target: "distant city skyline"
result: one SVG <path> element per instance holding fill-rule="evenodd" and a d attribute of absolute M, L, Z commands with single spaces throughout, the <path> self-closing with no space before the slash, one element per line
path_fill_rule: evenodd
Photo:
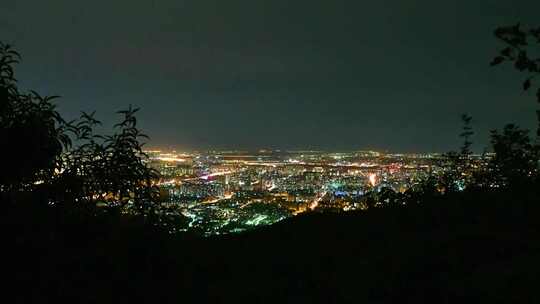
<path fill-rule="evenodd" d="M 154 152 L 158 151 L 164 153 L 205 153 L 209 152 L 222 153 L 259 153 L 263 154 L 268 153 L 338 153 L 365 152 L 374 152 L 386 154 L 439 154 L 448 152 L 450 151 L 403 151 L 384 149 L 357 148 L 341 149 L 333 149 L 329 148 L 325 149 L 307 149 L 309 148 L 301 149 L 259 148 L 238 149 L 230 148 L 198 148 L 200 149 L 192 148 L 185 148 L 169 146 L 164 147 L 148 145 L 144 147 L 144 151 L 150 152 Z M 480 154 L 475 151 L 472 151 L 476 154 Z"/>
<path fill-rule="evenodd" d="M 339 213 L 351 211 L 366 210 L 374 205 L 370 203 L 370 197 L 392 193 L 396 199 L 385 201 L 376 206 L 407 203 L 399 196 L 418 187 L 419 181 L 430 176 L 443 176 L 452 168 L 447 159 L 438 154 L 387 154 L 374 151 L 340 152 L 305 151 L 280 151 L 276 153 L 269 151 L 252 152 L 234 151 L 221 151 L 194 153 L 186 153 L 157 150 L 147 150 L 147 165 L 160 173 L 155 183 L 160 189 L 160 201 L 168 214 L 180 214 L 186 217 L 186 221 L 177 221 L 174 231 L 195 230 L 206 235 L 241 232 L 260 225 L 269 225 L 306 212 L 328 212 Z M 472 156 L 466 161 L 476 170 L 486 170 L 490 155 Z M 470 176 L 473 171 L 465 170 L 465 176 Z M 457 187 L 463 190 L 464 184 Z"/>

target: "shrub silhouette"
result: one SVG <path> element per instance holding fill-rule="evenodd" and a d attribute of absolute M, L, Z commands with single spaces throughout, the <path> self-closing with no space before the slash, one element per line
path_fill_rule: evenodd
<path fill-rule="evenodd" d="M 57 166 L 62 150 L 70 145 L 70 140 L 64 132 L 65 123 L 51 102 L 55 97 L 41 97 L 37 92 L 22 93 L 18 90 L 17 82 L 14 76 L 13 65 L 19 62 L 20 56 L 10 46 L 0 42 L 0 137 L 5 148 L 2 149 L 4 166 L 0 173 L 0 187 L 3 192 L 15 190 L 30 189 L 36 183 L 51 179 Z"/>
<path fill-rule="evenodd" d="M 117 112 L 123 116 L 123 120 L 115 125 L 116 133 L 109 135 L 95 134 L 94 128 L 101 123 L 94 118 L 94 114 L 82 113 L 80 119 L 73 121 L 65 121 L 57 111 L 52 101 L 59 96 L 42 97 L 34 91 L 24 94 L 19 91 L 13 67 L 20 59 L 20 55 L 8 45 L 0 42 L 0 138 L 9 147 L 3 150 L 6 168 L 0 172 L 0 190 L 4 199 L 17 200 L 13 197 L 21 193 L 32 193 L 33 200 L 44 201 L 55 204 L 85 204 L 91 206 L 98 202 L 102 202 L 112 206 L 120 206 L 132 201 L 137 210 L 144 211 L 151 207 L 157 192 L 151 181 L 157 177 L 157 172 L 145 166 L 147 156 L 142 150 L 141 138 L 147 138 L 137 127 L 136 113 L 138 109 L 130 108 Z"/>
<path fill-rule="evenodd" d="M 63 156 L 62 161 L 63 169 L 59 177 L 59 183 L 54 187 L 62 187 L 67 183 L 73 187 L 66 187 L 62 194 L 71 198 L 93 203 L 99 202 L 106 203 L 112 206 L 123 206 L 129 201 L 134 202 L 139 210 L 149 207 L 156 198 L 157 190 L 152 184 L 153 179 L 157 178 L 157 172 L 147 167 L 145 161 L 147 156 L 143 151 L 139 139 L 148 137 L 138 130 L 135 114 L 138 110 L 130 108 L 126 110 L 117 112 L 125 117 L 123 121 L 115 125 L 117 132 L 112 135 L 94 135 L 94 126 L 101 124 L 91 114 L 83 113 L 74 128 L 77 146 L 67 151 Z"/>
<path fill-rule="evenodd" d="M 494 156 L 489 163 L 488 170 L 492 184 L 502 187 L 515 187 L 527 185 L 537 178 L 538 170 L 538 147 L 532 144 L 528 134 L 528 130 L 524 130 L 513 124 L 505 125 L 501 133 L 494 129 L 491 134 L 491 142 L 494 152 Z"/>

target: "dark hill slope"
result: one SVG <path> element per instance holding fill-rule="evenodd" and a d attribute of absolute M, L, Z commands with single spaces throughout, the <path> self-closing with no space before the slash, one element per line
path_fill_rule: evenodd
<path fill-rule="evenodd" d="M 127 302 L 176 302 L 218 303 L 225 302 L 276 303 L 395 303 L 456 302 L 539 303 L 540 296 L 535 289 L 540 279 L 539 204 L 538 193 L 494 193 L 470 194 L 431 200 L 421 205 L 378 209 L 363 213 L 306 215 L 240 235 L 202 239 L 186 236 L 169 237 L 128 221 L 119 222 L 118 218 L 83 219 L 54 215 L 49 210 L 33 218 L 32 222 L 17 222 L 12 219 L 25 216 L 14 213 L 4 221 L 5 252 L 11 257 L 4 259 L 5 274 L 11 279 L 10 290 L 19 302 L 50 302 L 58 299 L 100 303 Z"/>

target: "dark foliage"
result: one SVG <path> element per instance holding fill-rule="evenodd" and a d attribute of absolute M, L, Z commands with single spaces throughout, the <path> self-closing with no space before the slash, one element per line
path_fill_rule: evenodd
<path fill-rule="evenodd" d="M 445 168 L 443 174 L 438 177 L 437 186 L 443 193 L 451 193 L 459 191 L 471 183 L 472 168 L 471 165 L 470 157 L 472 153 L 471 148 L 472 145 L 471 138 L 474 134 L 471 124 L 472 122 L 472 117 L 464 113 L 461 118 L 463 125 L 460 136 L 464 141 L 462 146 L 458 152 L 454 151 L 451 151 L 445 154 L 440 165 Z"/>
<path fill-rule="evenodd" d="M 117 112 L 125 117 L 123 121 L 115 125 L 118 133 L 103 136 L 94 134 L 94 127 L 101 123 L 94 118 L 94 114 L 82 113 L 80 120 L 74 125 L 77 146 L 65 152 L 62 158 L 62 172 L 52 187 L 58 188 L 54 193 L 61 193 L 62 197 L 59 201 L 81 200 L 93 203 L 100 202 L 112 205 L 123 206 L 129 201 L 133 201 L 140 210 L 151 207 L 151 202 L 156 200 L 157 188 L 151 184 L 158 177 L 156 171 L 147 167 L 145 162 L 146 156 L 138 139 L 147 137 L 137 128 L 135 113 L 139 110 L 130 108 L 126 110 Z M 67 183 L 71 187 L 64 187 Z"/>
<path fill-rule="evenodd" d="M 92 208 L 98 202 L 106 203 L 110 206 L 120 206 L 131 201 L 139 211 L 145 211 L 151 207 L 157 192 L 151 181 L 157 176 L 155 171 L 147 167 L 145 161 L 147 157 L 142 150 L 141 138 L 147 138 L 137 127 L 135 113 L 139 110 L 131 108 L 117 112 L 123 116 L 123 120 L 115 126 L 117 132 L 112 135 L 96 135 L 93 128 L 100 123 L 92 114 L 82 113 L 79 120 L 66 122 L 61 116 L 52 102 L 58 96 L 44 97 L 33 91 L 24 95 L 18 88 L 13 67 L 21 57 L 8 45 L 0 43 L 0 138 L 7 148 L 3 149 L 4 166 L 0 173 L 0 193 L 3 200 L 15 203 L 22 199 L 58 205 L 80 205 Z"/>
<path fill-rule="evenodd" d="M 6 160 L 0 173 L 0 190 L 4 192 L 13 190 L 32 189 L 37 182 L 43 182 L 51 178 L 59 164 L 60 156 L 63 149 L 69 147 L 71 142 L 64 132 L 66 124 L 60 116 L 51 102 L 57 96 L 49 97 L 42 97 L 37 92 L 22 93 L 18 90 L 17 81 L 14 76 L 13 65 L 19 61 L 20 57 L 11 47 L 0 42 L 0 136 L 3 145 L 2 154 L 2 159 Z"/>
<path fill-rule="evenodd" d="M 496 130 L 492 131 L 491 138 L 491 142 L 494 153 L 494 158 L 490 161 L 488 169 L 488 175 L 490 179 L 490 183 L 502 187 L 517 187 L 530 186 L 532 182 L 536 181 L 538 177 L 538 171 L 539 153 L 538 146 L 532 144 L 527 132 L 529 131 L 521 129 L 513 124 L 509 124 L 500 132 Z"/>
<path fill-rule="evenodd" d="M 499 56 L 495 57 L 491 63 L 492 66 L 500 64 L 504 62 L 509 62 L 513 63 L 514 68 L 527 75 L 522 85 L 524 92 L 535 88 L 536 99 L 540 104 L 540 86 L 536 78 L 540 73 L 540 57 L 534 57 L 539 56 L 540 42 L 540 27 L 536 28 L 525 28 L 519 23 L 513 26 L 503 27 L 497 28 L 494 33 L 497 38 L 506 44 L 506 47 L 499 52 Z M 540 136 L 540 110 L 537 110 L 538 125 L 537 136 Z"/>
<path fill-rule="evenodd" d="M 468 155 L 472 154 L 471 147 L 472 143 L 471 140 L 471 136 L 475 135 L 471 125 L 472 119 L 472 117 L 466 114 L 463 114 L 461 118 L 463 123 L 463 129 L 461 134 L 460 135 L 464 140 L 463 146 L 461 148 L 461 155 L 466 156 L 470 156 Z"/>
<path fill-rule="evenodd" d="M 203 239 L 183 235 L 169 236 L 146 227 L 133 218 L 119 218 L 105 214 L 99 217 L 64 216 L 49 208 L 33 214 L 21 209 L 2 219 L 2 239 L 10 245 L 4 248 L 3 270 L 11 278 L 5 286 L 4 299 L 10 299 L 9 303 L 34 303 L 43 302 L 112 303 L 125 302 L 150 303 L 437 303 L 535 303 L 540 300 L 536 291 L 540 266 L 540 246 L 536 240 L 540 237 L 538 189 L 525 192 L 500 191 L 459 193 L 426 199 L 419 205 L 371 209 L 366 212 L 342 214 L 310 214 L 243 234 Z M 30 226 L 14 219 L 28 217 L 34 223 Z"/>
<path fill-rule="evenodd" d="M 491 142 L 495 156 L 490 164 L 489 171 L 485 173 L 483 183 L 486 179 L 491 179 L 488 183 L 507 187 L 530 186 L 531 182 L 537 187 L 540 156 L 540 109 L 537 113 L 538 122 L 537 141 L 531 140 L 527 130 L 523 130 L 512 124 L 506 125 L 501 132 L 494 130 L 491 135 Z M 540 48 L 540 28 L 527 28 L 518 23 L 514 26 L 500 27 L 495 30 L 495 36 L 507 45 L 501 50 L 499 56 L 495 57 L 491 64 L 496 65 L 507 61 L 513 63 L 514 68 L 521 72 L 527 74 L 522 86 L 525 92 L 535 88 L 537 102 L 540 103 L 540 87 L 536 78 L 540 73 Z"/>

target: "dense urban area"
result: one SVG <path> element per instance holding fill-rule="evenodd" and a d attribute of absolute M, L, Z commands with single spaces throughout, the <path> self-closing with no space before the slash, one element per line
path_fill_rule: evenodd
<path fill-rule="evenodd" d="M 208 235 L 240 232 L 261 225 L 268 225 L 305 212 L 343 212 L 368 209 L 372 196 L 388 191 L 403 193 L 419 184 L 428 177 L 444 174 L 446 158 L 439 154 L 395 154 L 370 151 L 339 152 L 303 151 L 280 151 L 260 150 L 255 152 L 235 151 L 213 151 L 202 153 L 181 153 L 174 151 L 147 150 L 149 165 L 160 173 L 160 180 L 156 181 L 160 191 L 158 212 L 165 218 L 170 218 L 171 232 L 190 231 Z M 475 167 L 484 166 L 491 155 L 471 155 L 470 160 Z M 384 204 L 384 200 L 377 199 L 374 204 Z"/>

